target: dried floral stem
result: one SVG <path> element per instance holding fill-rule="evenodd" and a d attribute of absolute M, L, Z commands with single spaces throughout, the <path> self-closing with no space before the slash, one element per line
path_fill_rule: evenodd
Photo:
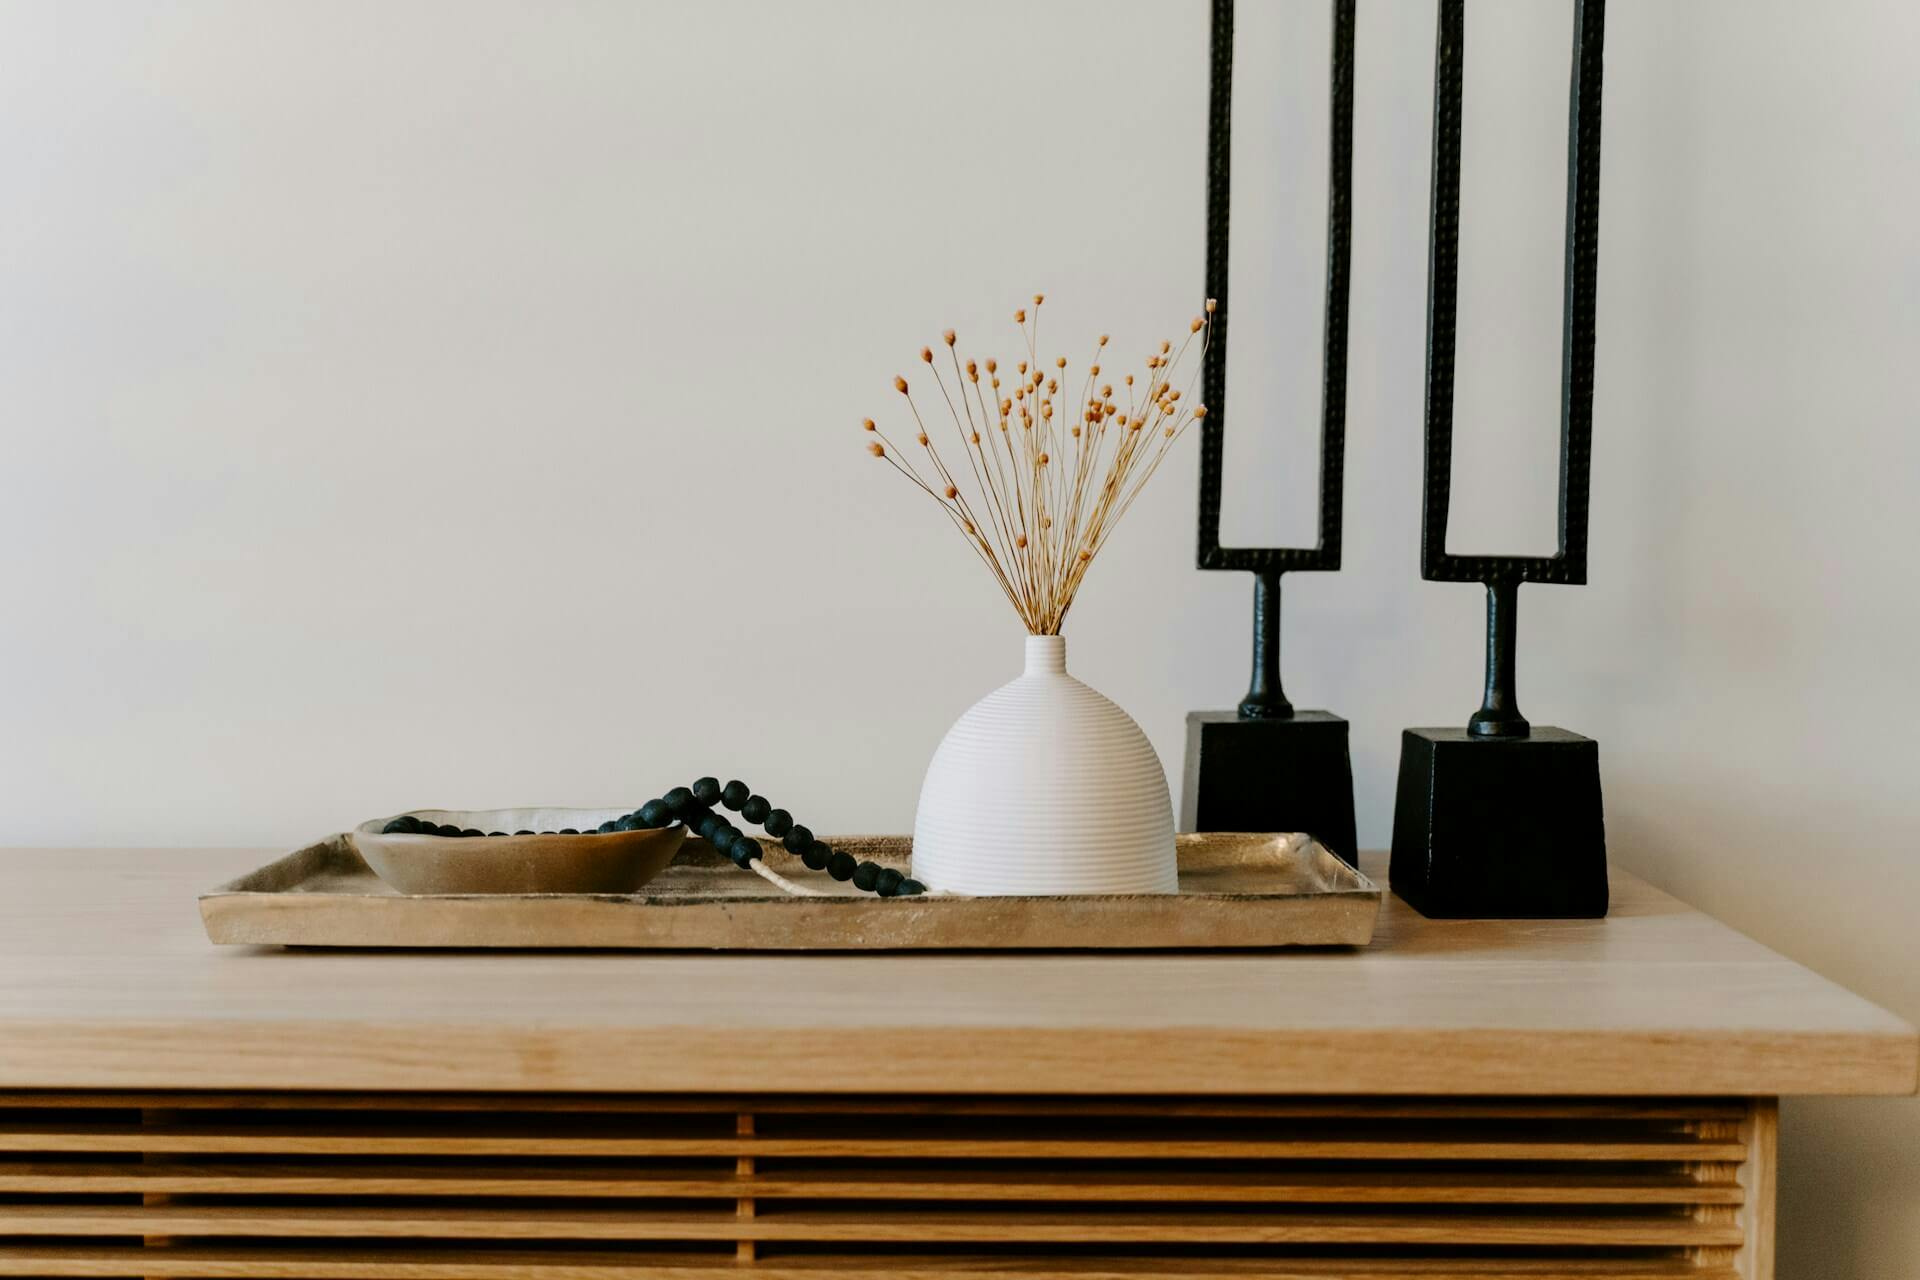
<path fill-rule="evenodd" d="M 936 382 L 967 463 L 958 474 L 950 469 L 930 434 L 905 377 L 895 377 L 895 389 L 907 402 L 927 476 L 868 418 L 861 425 L 877 439 L 868 448 L 933 499 L 989 570 L 1031 634 L 1057 635 L 1096 555 L 1184 431 L 1207 413 L 1191 396 L 1205 358 L 1214 303 L 1193 320 L 1177 352 L 1169 341 L 1148 357 L 1143 387 L 1127 374 L 1124 409 L 1099 363 L 1108 339 L 1102 334 L 1087 367 L 1079 400 L 1070 409 L 1060 393 L 1068 381 L 1066 357 L 1044 361 L 1039 341 L 1039 318 L 1045 295 L 1035 295 L 1031 307 L 1014 312 L 1026 355 L 1009 374 L 1012 390 L 1005 395 L 997 359 L 961 361 L 951 329 L 942 334 L 956 383 L 950 392 L 931 347 L 922 347 L 920 357 Z M 1177 389 L 1174 383 L 1197 334 L 1201 337 L 1199 362 Z"/>

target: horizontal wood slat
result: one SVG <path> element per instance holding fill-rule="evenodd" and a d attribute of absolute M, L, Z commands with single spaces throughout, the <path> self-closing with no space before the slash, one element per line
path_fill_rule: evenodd
<path fill-rule="evenodd" d="M 8 1207 L 0 1210 L 0 1233 L 22 1236 L 146 1236 L 631 1241 L 816 1241 L 861 1243 L 1273 1244 L 1738 1247 L 1744 1237 L 1738 1224 L 1700 1221 L 1688 1216 L 1638 1218 L 1440 1215 L 1085 1212 L 920 1210 L 903 1214 L 788 1212 L 740 1220 L 730 1205 L 725 1210 L 414 1208 L 290 1208 L 194 1207 L 174 1204 L 152 1207 Z"/>
<path fill-rule="evenodd" d="M 774 1199 L 973 1200 L 1258 1203 L 1599 1204 L 1740 1205 L 1745 1191 L 1734 1181 L 1707 1181 L 1689 1174 L 1406 1172 L 1275 1173 L 1158 1171 L 1132 1174 L 1043 1170 L 981 1173 L 958 1165 L 883 1171 L 827 1168 L 752 1175 L 644 1170 L 603 1173 L 563 1166 L 349 1164 L 345 1165 L 13 1164 L 0 1159 L 0 1195 L 27 1192 L 97 1195 L 121 1193 L 195 1195 L 514 1197 Z"/>
<path fill-rule="evenodd" d="M 282 1128 L 103 1128 L 95 1130 L 29 1125 L 0 1132 L 0 1152 L 305 1155 L 666 1157 L 718 1157 L 1056 1159 L 1250 1160 L 1259 1159 L 1589 1161 L 1737 1161 L 1746 1155 L 1742 1143 L 1688 1137 L 1599 1137 L 1582 1140 L 1540 1140 L 1409 1135 L 1386 1138 L 1303 1137 L 1299 1138 L 1146 1139 L 1053 1137 L 1005 1138 L 900 1137 L 664 1137 L 578 1136 L 562 1132 L 476 1135 L 441 1132 L 307 1131 Z"/>
<path fill-rule="evenodd" d="M 1683 1259 L 1524 1259 L 1506 1260 L 1327 1258 L 1260 1260 L 1221 1258 L 1052 1258 L 1011 1265 L 1003 1258 L 829 1255 L 763 1260 L 743 1269 L 731 1254 L 696 1257 L 668 1254 L 578 1252 L 562 1255 L 525 1252 L 269 1249 L 170 1248 L 165 1250 L 0 1247 L 0 1277 L 111 1277 L 132 1274 L 190 1280 L 714 1280 L 744 1273 L 758 1280 L 1068 1280 L 1560 1280 L 1743 1280 L 1735 1269 L 1720 1265 L 1700 1266 Z"/>
<path fill-rule="evenodd" d="M 1741 1100 L 1238 1099 L 1227 1105 L 1191 1100 L 898 1098 L 875 1110 L 853 1099 L 790 1098 L 764 1111 L 715 1099 L 545 1098 L 535 1095 L 70 1095 L 0 1097 L 0 1276 L 284 1277 L 288 1280 L 710 1279 L 718 1267 L 759 1276 L 1001 1280 L 1286 1277 L 1699 1277 L 1748 1280 L 1751 1103 Z"/>
<path fill-rule="evenodd" d="M 1479 1119 L 1742 1121 L 1749 1115 L 1746 1101 L 1705 1098 L 1476 1098 L 1466 1110 L 1458 1098 L 1382 1097 L 1237 1098 L 1155 1097 L 1075 1097 L 1070 1108 L 1073 1117 L 1458 1119 L 1465 1113 Z M 184 1114 L 209 1110 L 243 1110 L 250 1112 L 343 1110 L 364 1113 L 400 1096 L 326 1092 L 244 1093 L 210 1091 L 193 1093 L 88 1091 L 84 1095 L 58 1091 L 0 1091 L 0 1111 L 34 1109 L 71 1110 L 81 1095 L 92 1111 L 164 1109 Z M 587 1094 L 541 1095 L 530 1109 L 547 1116 L 642 1114 L 653 1116 L 733 1115 L 745 1110 L 760 1115 L 847 1115 L 846 1099 L 814 1095 L 619 1095 Z M 879 1095 L 859 1101 L 860 1116 L 923 1115 L 942 1117 L 1061 1116 L 1060 1099 L 1005 1096 L 924 1098 L 907 1095 Z M 403 1111 L 413 1115 L 438 1111 L 473 1111 L 476 1094 L 425 1092 L 404 1094 Z M 512 1107 L 512 1099 L 492 1094 L 498 1112 Z"/>

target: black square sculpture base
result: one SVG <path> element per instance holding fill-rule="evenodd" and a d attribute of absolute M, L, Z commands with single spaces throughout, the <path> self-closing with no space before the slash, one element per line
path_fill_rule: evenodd
<path fill-rule="evenodd" d="M 1355 818 L 1347 720 L 1327 712 L 1308 710 L 1286 719 L 1242 719 L 1234 712 L 1192 712 L 1188 715 L 1180 829 L 1190 831 L 1306 832 L 1351 866 L 1356 862 Z"/>
<path fill-rule="evenodd" d="M 1597 742 L 1557 727 L 1535 727 L 1525 738 L 1475 739 L 1459 728 L 1411 728 L 1403 732 L 1393 829 L 1390 874 L 1392 890 L 1424 916 L 1439 918 L 1595 918 L 1605 916 L 1609 901 Z"/>

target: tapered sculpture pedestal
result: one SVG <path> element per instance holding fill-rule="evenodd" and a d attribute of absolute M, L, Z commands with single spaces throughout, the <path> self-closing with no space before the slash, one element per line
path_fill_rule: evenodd
<path fill-rule="evenodd" d="M 1518 738 L 1477 738 L 1460 728 L 1416 728 L 1404 730 L 1395 805 L 1390 875 L 1393 891 L 1425 916 L 1450 918 L 1499 917 L 1541 918 L 1604 917 L 1609 899 L 1597 742 L 1557 727 L 1541 726 Z"/>
<path fill-rule="evenodd" d="M 1355 820 L 1347 720 L 1326 711 L 1296 711 L 1289 719 L 1247 719 L 1234 712 L 1192 712 L 1188 714 L 1181 822 L 1183 831 L 1304 831 L 1351 866 L 1356 864 Z"/>

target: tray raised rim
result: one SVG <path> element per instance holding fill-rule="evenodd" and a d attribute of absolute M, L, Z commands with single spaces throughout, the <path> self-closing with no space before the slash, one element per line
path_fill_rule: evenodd
<path fill-rule="evenodd" d="M 407 895 L 298 888 L 326 874 L 372 875 L 344 832 L 291 851 L 198 897 L 208 940 L 218 945 L 401 949 L 856 951 L 1196 950 L 1363 946 L 1370 942 L 1382 897 L 1380 886 L 1311 839 L 1300 838 L 1280 856 L 1309 858 L 1329 887 L 1309 892 L 1184 891 L 1173 895 L 1040 895 L 1016 897 L 927 896 L 887 899 L 864 895 L 793 897 L 773 891 L 705 896 L 685 892 L 616 894 Z M 836 843 L 902 856 L 911 848 L 907 837 L 841 837 Z M 733 868 L 696 837 L 686 843 L 674 864 Z M 1226 838 L 1246 839 L 1229 832 L 1179 836 L 1183 856 Z M 672 912 L 633 912 L 635 906 L 677 908 Z"/>

